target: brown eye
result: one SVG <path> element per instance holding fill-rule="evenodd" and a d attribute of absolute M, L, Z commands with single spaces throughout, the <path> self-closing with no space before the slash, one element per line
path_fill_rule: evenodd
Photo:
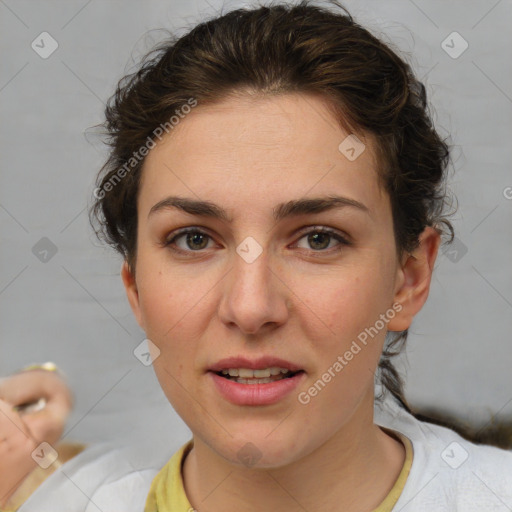
<path fill-rule="evenodd" d="M 321 252 L 333 247 L 329 247 L 330 243 L 334 240 L 338 242 L 338 244 L 334 246 L 334 249 L 339 249 L 340 247 L 350 245 L 347 239 L 335 231 L 324 228 L 316 228 L 304 234 L 303 235 L 300 240 L 307 237 L 307 244 L 310 246 L 305 249 L 312 248 L 316 252 Z"/>
<path fill-rule="evenodd" d="M 330 240 L 332 239 L 332 235 L 321 232 L 310 233 L 308 236 L 307 234 L 308 239 L 308 243 L 315 249 L 326 249 L 329 245 Z"/>
<path fill-rule="evenodd" d="M 210 238 L 206 235 L 198 232 L 191 233 L 187 233 L 185 236 L 186 243 L 189 248 L 200 249 L 204 249 L 207 244 L 207 238 Z M 205 243 L 206 240 L 206 245 Z"/>
<path fill-rule="evenodd" d="M 211 237 L 207 234 L 197 229 L 188 228 L 178 232 L 175 236 L 165 242 L 165 246 L 170 248 L 179 252 L 196 252 L 206 248 L 209 240 Z M 177 241 L 182 239 L 185 241 L 181 245 L 177 244 Z"/>

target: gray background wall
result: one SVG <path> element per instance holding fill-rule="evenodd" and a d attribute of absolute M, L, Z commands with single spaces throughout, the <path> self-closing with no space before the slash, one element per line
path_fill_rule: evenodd
<path fill-rule="evenodd" d="M 122 439 L 131 434 L 168 437 L 176 447 L 188 437 L 188 430 L 166 401 L 151 368 L 143 366 L 132 353 L 145 336 L 132 317 L 119 276 L 120 258 L 96 240 L 87 222 L 86 207 L 95 175 L 106 157 L 105 149 L 88 128 L 102 121 L 103 106 L 118 80 L 162 34 L 157 29 L 164 27 L 182 32 L 192 24 L 220 10 L 220 1 L 106 0 L 54 1 L 0 0 L 0 135 L 0 375 L 6 375 L 27 363 L 53 360 L 65 370 L 77 401 L 65 437 L 85 441 Z M 440 254 L 428 303 L 413 323 L 407 354 L 399 364 L 407 374 L 407 396 L 413 404 L 436 404 L 473 419 L 482 419 L 487 413 L 512 414 L 512 279 L 511 264 L 512 175 L 511 171 L 512 71 L 510 64 L 512 1 L 365 1 L 345 2 L 357 20 L 404 51 L 427 86 L 438 129 L 444 135 L 451 134 L 454 145 L 454 167 L 450 184 L 460 203 L 454 222 L 457 233 L 455 252 Z M 59 43 L 56 51 L 44 60 L 30 45 L 38 42 L 40 52 L 49 51 L 51 42 L 45 35 L 44 50 L 39 35 L 46 31 Z M 466 43 L 457 36 L 448 36 L 456 30 L 470 46 L 456 58 Z M 224 2 L 225 11 L 247 2 Z"/>

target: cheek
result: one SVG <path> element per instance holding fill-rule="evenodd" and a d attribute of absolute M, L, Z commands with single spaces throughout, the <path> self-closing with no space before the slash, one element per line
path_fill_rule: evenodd
<path fill-rule="evenodd" d="M 197 300 L 193 301 L 194 294 L 190 289 L 181 287 L 179 282 L 173 281 L 158 272 L 149 272 L 147 276 L 143 290 L 139 290 L 141 313 L 144 317 L 146 329 L 146 335 L 158 348 L 159 354 L 153 363 L 153 369 L 163 391 L 169 401 L 179 414 L 187 414 L 187 394 L 184 390 L 189 388 L 188 384 L 194 363 L 196 353 L 196 349 L 193 341 L 196 337 L 194 333 L 194 317 L 192 309 Z"/>
<path fill-rule="evenodd" d="M 306 386 L 313 386 L 303 390 L 311 399 L 310 405 L 312 416 L 316 413 L 321 414 L 323 409 L 331 404 L 336 404 L 335 422 L 343 421 L 345 412 L 353 409 L 367 390 L 373 386 L 374 374 L 380 358 L 385 337 L 387 324 L 380 319 L 390 306 L 392 295 L 392 281 L 390 272 L 385 270 L 386 264 L 379 264 L 374 253 L 370 262 L 361 257 L 358 264 L 345 268 L 330 276 L 322 276 L 320 282 L 316 276 L 316 288 L 312 288 L 313 281 L 303 280 L 303 295 L 309 287 L 308 304 L 310 308 L 304 309 L 302 329 L 307 339 L 311 340 L 312 347 L 317 357 L 312 369 L 314 374 Z M 316 290 L 312 295 L 311 289 Z"/>
<path fill-rule="evenodd" d="M 140 274 L 139 299 L 141 314 L 144 320 L 146 336 L 157 346 L 160 352 L 153 365 L 156 374 L 164 391 L 169 398 L 178 396 L 183 390 L 179 383 L 190 379 L 194 371 L 201 339 L 204 335 L 208 316 L 204 314 L 212 284 L 209 280 L 196 272 L 195 277 L 167 268 L 154 259 L 144 260 L 140 258 Z"/>
<path fill-rule="evenodd" d="M 346 269 L 330 276 L 324 276 L 319 280 L 318 275 L 313 281 L 306 279 L 302 280 L 300 295 L 307 298 L 305 304 L 309 307 L 305 310 L 309 319 L 307 323 L 311 328 L 314 324 L 317 328 L 315 337 L 326 340 L 331 340 L 335 343 L 355 338 L 362 330 L 374 324 L 381 314 L 390 306 L 389 301 L 393 289 L 388 279 L 383 279 L 383 273 L 370 267 L 370 270 L 355 267 Z"/>
<path fill-rule="evenodd" d="M 144 285 L 139 287 L 139 298 L 141 313 L 146 323 L 146 333 L 150 339 L 154 338 L 156 343 L 165 343 L 177 331 L 182 331 L 194 319 L 190 317 L 194 309 L 198 307 L 202 297 L 206 294 L 208 287 L 204 280 L 196 279 L 192 282 L 188 279 L 180 278 L 179 272 L 172 272 L 153 269 L 151 265 L 147 265 L 147 270 L 143 269 L 140 274 L 140 281 Z"/>
<path fill-rule="evenodd" d="M 319 330 L 312 329 L 313 325 L 319 326 L 319 322 L 313 313 L 308 312 L 309 322 L 305 320 L 303 330 L 310 343 L 317 359 L 312 363 L 312 373 L 306 385 L 299 392 L 303 400 L 308 402 L 304 428 L 314 427 L 315 418 L 323 418 L 324 428 L 336 428 L 345 422 L 362 399 L 374 385 L 374 376 L 381 354 L 386 332 L 385 328 L 375 329 L 375 323 L 386 310 L 384 295 L 380 296 L 374 279 L 358 277 L 351 280 L 344 280 L 343 284 L 318 296 L 314 302 L 316 310 L 323 315 L 329 315 L 325 323 L 329 326 L 329 330 L 324 326 Z M 326 410 L 331 411 L 327 419 Z"/>

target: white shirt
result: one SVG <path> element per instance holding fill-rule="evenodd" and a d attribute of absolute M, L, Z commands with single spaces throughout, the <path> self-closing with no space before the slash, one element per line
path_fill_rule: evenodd
<path fill-rule="evenodd" d="M 409 414 L 393 401 L 387 400 L 384 406 L 375 405 L 375 422 L 380 425 L 400 432 L 410 439 L 413 445 L 413 459 L 410 473 L 400 497 L 394 507 L 392 512 L 512 512 L 512 452 L 487 445 L 476 445 L 465 440 L 452 430 L 418 420 Z"/>
<path fill-rule="evenodd" d="M 443 427 L 419 421 L 388 397 L 383 404 L 375 403 L 375 423 L 400 432 L 411 440 L 413 447 L 413 460 L 407 482 L 392 512 L 512 512 L 512 452 L 485 445 L 476 445 L 465 440 L 453 431 Z M 151 442 L 113 450 L 109 445 L 102 444 L 85 450 L 53 473 L 33 494 L 19 510 L 21 512 L 142 512 L 152 479 L 176 450 L 151 449 Z"/>

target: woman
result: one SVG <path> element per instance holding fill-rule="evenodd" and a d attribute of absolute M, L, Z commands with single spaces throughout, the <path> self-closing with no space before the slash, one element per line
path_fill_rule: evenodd
<path fill-rule="evenodd" d="M 164 42 L 136 73 L 122 80 L 106 112 L 112 154 L 100 174 L 91 216 L 99 221 L 98 231 L 123 257 L 122 279 L 136 319 L 146 333 L 156 375 L 167 398 L 194 435 L 150 481 L 133 478 L 109 497 L 125 510 L 144 493 L 145 511 L 318 510 L 372 511 L 411 510 L 506 510 L 512 506 L 512 453 L 470 443 L 451 430 L 417 420 L 408 406 L 391 357 L 400 350 L 411 322 L 426 301 L 441 236 L 453 233 L 445 211 L 444 179 L 450 152 L 435 130 L 428 115 L 424 89 L 403 60 L 339 9 L 328 10 L 303 2 L 294 7 L 283 5 L 235 11 L 200 25 L 181 38 Z"/>
<path fill-rule="evenodd" d="M 444 215 L 443 178 L 450 154 L 427 116 L 424 89 L 397 55 L 347 16 L 302 3 L 295 7 L 278 6 L 231 13 L 200 25 L 179 40 L 165 43 L 138 73 L 121 83 L 106 115 L 113 150 L 98 183 L 96 209 L 108 240 L 125 258 L 122 277 L 133 312 L 154 348 L 154 369 L 167 398 L 193 432 L 193 438 L 154 479 L 145 510 L 175 510 L 190 505 L 202 512 L 240 508 L 247 510 L 397 510 L 414 498 L 413 509 L 490 510 L 493 498 L 511 504 L 512 455 L 493 448 L 472 446 L 448 430 L 416 422 L 410 414 L 390 358 L 426 300 L 443 227 L 452 229 Z M 400 406 L 393 414 L 403 415 L 402 425 L 392 430 L 377 426 L 374 422 L 374 373 Z M 417 498 L 427 474 L 439 476 Z M 408 421 L 418 430 L 406 436 Z M 414 458 L 419 466 L 409 474 Z"/>

